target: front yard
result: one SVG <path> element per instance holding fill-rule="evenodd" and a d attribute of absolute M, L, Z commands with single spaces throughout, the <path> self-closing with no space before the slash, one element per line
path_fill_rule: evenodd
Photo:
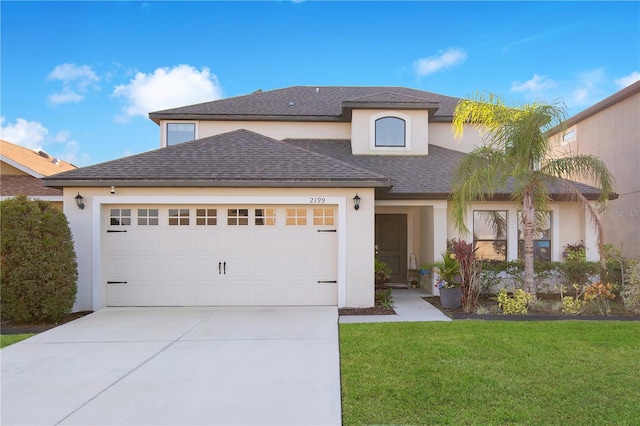
<path fill-rule="evenodd" d="M 450 323 L 385 323 L 340 325 L 343 424 L 348 425 L 366 424 L 493 425 L 518 424 L 550 425 L 579 424 L 640 425 L 640 322 L 616 322 L 580 321 L 534 322 L 454 321 Z"/>

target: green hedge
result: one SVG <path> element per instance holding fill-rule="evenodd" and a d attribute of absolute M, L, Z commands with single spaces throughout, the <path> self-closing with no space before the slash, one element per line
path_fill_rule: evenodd
<path fill-rule="evenodd" d="M 71 232 L 65 215 L 49 202 L 39 200 L 30 201 L 24 195 L 0 202 L 1 260 L 1 285 L 0 319 L 20 322 L 49 321 L 56 322 L 70 312 L 76 297 L 77 265 Z"/>
<path fill-rule="evenodd" d="M 615 284 L 618 290 L 622 288 L 622 277 L 620 263 L 610 258 L 606 263 L 606 269 L 602 268 L 600 262 L 586 261 L 569 261 L 561 262 L 539 261 L 534 262 L 534 280 L 539 291 L 546 292 L 557 292 L 557 288 L 549 283 L 552 281 L 571 289 L 574 284 L 581 286 L 587 285 L 595 278 L 602 282 Z M 484 292 L 496 292 L 505 284 L 521 289 L 524 277 L 524 263 L 521 259 L 515 261 L 491 261 L 483 262 L 482 268 L 483 288 Z"/>

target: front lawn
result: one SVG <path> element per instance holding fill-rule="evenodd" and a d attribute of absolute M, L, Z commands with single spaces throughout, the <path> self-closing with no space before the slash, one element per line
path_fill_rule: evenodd
<path fill-rule="evenodd" d="M 34 333 L 29 333 L 31 334 L 22 334 L 4 335 L 0 335 L 0 348 L 4 348 L 5 347 L 23 340 L 35 335 Z"/>
<path fill-rule="evenodd" d="M 534 425 L 598 424 L 640 425 L 640 322 L 611 322 L 581 321 L 542 322 L 455 321 L 447 323 L 400 323 L 340 324 L 343 424 L 348 425 L 372 424 L 485 425 L 527 424 Z"/>

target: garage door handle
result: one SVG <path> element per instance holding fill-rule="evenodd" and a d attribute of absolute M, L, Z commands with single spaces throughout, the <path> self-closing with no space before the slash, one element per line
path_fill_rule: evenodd
<path fill-rule="evenodd" d="M 221 274 L 221 268 L 222 262 L 219 262 L 218 269 L 219 267 L 219 274 Z"/>
<path fill-rule="evenodd" d="M 337 281 L 333 280 L 321 280 L 317 281 L 317 283 L 337 283 Z"/>
<path fill-rule="evenodd" d="M 225 275 L 226 273 L 226 262 L 227 261 L 223 262 L 223 269 Z"/>
<path fill-rule="evenodd" d="M 317 230 L 317 232 L 332 232 L 336 233 L 338 231 L 334 229 L 335 230 Z"/>
<path fill-rule="evenodd" d="M 107 230 L 107 233 L 125 233 L 128 231 L 124 230 Z"/>
<path fill-rule="evenodd" d="M 107 281 L 107 284 L 126 284 L 129 282 L 125 281 Z"/>

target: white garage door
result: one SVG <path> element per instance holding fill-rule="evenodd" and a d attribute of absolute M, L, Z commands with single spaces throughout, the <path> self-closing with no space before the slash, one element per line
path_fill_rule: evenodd
<path fill-rule="evenodd" d="M 231 206 L 223 205 L 163 206 L 135 206 L 109 206 L 106 210 L 106 251 L 107 297 L 109 306 L 209 306 L 228 305 L 232 306 L 267 305 L 337 305 L 337 207 L 329 205 L 316 207 L 304 206 Z"/>

